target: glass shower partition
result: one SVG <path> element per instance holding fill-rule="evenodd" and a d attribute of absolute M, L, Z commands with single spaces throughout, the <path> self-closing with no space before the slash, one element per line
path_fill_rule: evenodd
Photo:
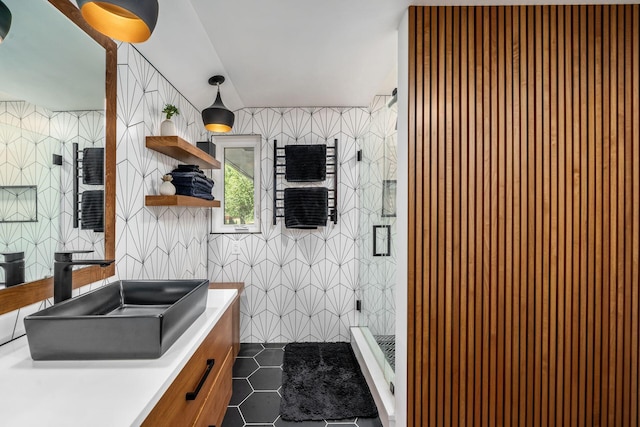
<path fill-rule="evenodd" d="M 393 384 L 395 367 L 395 314 L 396 260 L 396 182 L 397 160 L 397 109 L 390 96 L 377 96 L 372 104 L 371 113 L 371 127 L 362 143 L 362 160 L 360 164 L 360 226 L 359 241 L 360 263 L 359 270 L 361 309 L 359 320 L 359 325 L 389 384 Z"/>

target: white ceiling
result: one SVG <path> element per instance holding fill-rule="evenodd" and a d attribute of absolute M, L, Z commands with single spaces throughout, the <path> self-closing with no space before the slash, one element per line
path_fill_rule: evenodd
<path fill-rule="evenodd" d="M 548 0 L 452 0 L 175 0 L 159 0 L 160 13 L 156 29 L 149 40 L 136 46 L 182 94 L 200 110 L 213 103 L 215 88 L 208 86 L 207 79 L 215 74 L 222 74 L 228 79 L 221 87 L 223 101 L 231 110 L 243 107 L 348 106 L 367 106 L 376 94 L 390 94 L 396 83 L 397 47 L 397 28 L 409 5 L 443 4 L 549 4 Z M 602 0 L 563 0 L 562 3 L 594 3 Z"/>
<path fill-rule="evenodd" d="M 207 79 L 215 74 L 222 74 L 228 79 L 221 87 L 223 100 L 229 108 L 272 106 L 367 106 L 376 94 L 389 94 L 395 86 L 397 27 L 410 0 L 160 0 L 160 14 L 155 31 L 149 40 L 136 46 L 176 88 L 200 110 L 213 103 L 215 88 L 208 86 Z"/>

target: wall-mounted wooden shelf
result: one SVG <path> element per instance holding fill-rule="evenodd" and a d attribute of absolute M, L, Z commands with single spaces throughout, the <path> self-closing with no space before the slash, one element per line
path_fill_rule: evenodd
<path fill-rule="evenodd" d="M 220 169 L 220 162 L 202 150 L 177 136 L 146 136 L 146 147 L 176 159 L 187 164 L 199 165 L 202 169 Z"/>
<path fill-rule="evenodd" d="M 220 200 L 207 200 L 195 197 L 179 195 L 168 196 L 158 195 L 147 195 L 145 198 L 145 206 L 174 206 L 197 207 L 220 207 Z"/>

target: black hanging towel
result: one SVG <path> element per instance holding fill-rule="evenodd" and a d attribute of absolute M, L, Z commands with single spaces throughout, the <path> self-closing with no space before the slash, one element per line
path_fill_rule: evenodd
<path fill-rule="evenodd" d="M 90 229 L 97 232 L 104 232 L 104 190 L 93 190 L 82 192 L 81 197 L 81 229 Z"/>
<path fill-rule="evenodd" d="M 83 149 L 82 166 L 82 171 L 83 183 L 89 185 L 104 185 L 104 148 L 96 148 L 92 147 Z"/>
<path fill-rule="evenodd" d="M 285 161 L 286 165 L 285 174 L 285 179 L 290 182 L 317 182 L 326 180 L 327 145 L 314 144 L 316 145 L 287 145 L 285 148 Z"/>
<path fill-rule="evenodd" d="M 327 188 L 321 187 L 310 187 L 306 188 L 288 188 L 284 190 L 284 205 L 285 227 L 290 228 L 315 229 L 319 226 L 325 226 L 327 221 L 328 209 L 328 192 Z"/>

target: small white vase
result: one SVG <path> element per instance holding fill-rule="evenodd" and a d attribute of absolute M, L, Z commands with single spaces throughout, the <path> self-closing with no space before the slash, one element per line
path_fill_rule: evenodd
<path fill-rule="evenodd" d="M 161 195 L 168 196 L 175 195 L 176 193 L 176 189 L 174 185 L 173 185 L 171 181 L 163 181 L 159 187 L 159 191 Z"/>
<path fill-rule="evenodd" d="M 161 136 L 175 136 L 176 134 L 176 129 L 175 125 L 173 121 L 169 119 L 166 119 L 161 122 L 161 128 L 160 130 Z"/>

